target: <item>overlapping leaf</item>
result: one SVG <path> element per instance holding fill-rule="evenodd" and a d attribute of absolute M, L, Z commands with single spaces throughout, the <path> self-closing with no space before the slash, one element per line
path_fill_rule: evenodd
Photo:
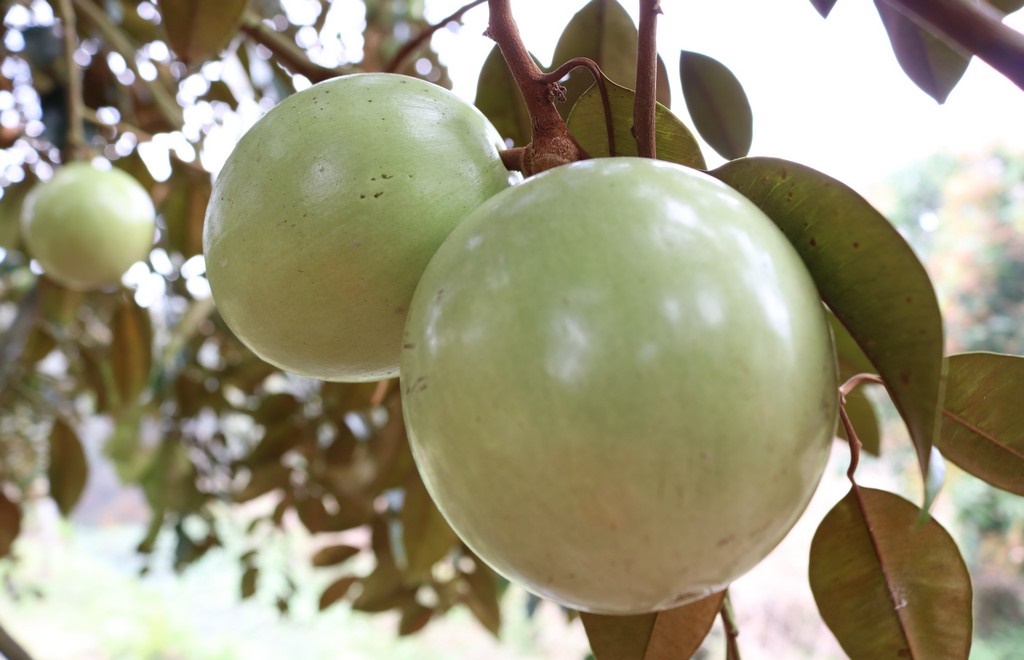
<path fill-rule="evenodd" d="M 775 158 L 744 158 L 725 164 L 711 173 L 749 198 L 780 227 L 807 265 L 825 302 L 845 326 L 880 374 L 913 439 L 923 474 L 928 474 L 928 464 L 937 427 L 944 371 L 942 318 L 930 279 L 911 248 L 892 225 L 853 190 L 838 181 L 805 166 Z M 928 504 L 935 492 L 928 491 L 925 499 Z"/>
<path fill-rule="evenodd" d="M 965 73 L 971 58 L 916 23 L 911 18 L 895 9 L 883 0 L 875 0 L 876 7 L 884 25 L 897 60 L 906 75 L 920 88 L 940 103 L 944 103 L 950 93 Z"/>
<path fill-rule="evenodd" d="M 345 544 L 340 544 L 323 547 L 314 554 L 312 561 L 313 565 L 319 567 L 329 566 L 343 563 L 360 552 L 360 548 Z"/>
<path fill-rule="evenodd" d="M 481 561 L 477 558 L 475 571 L 462 575 L 469 590 L 463 594 L 463 600 L 474 616 L 486 629 L 496 636 L 500 633 L 501 621 L 497 575 Z"/>
<path fill-rule="evenodd" d="M 864 450 L 870 454 L 878 456 L 880 452 L 881 436 L 880 424 L 873 405 L 861 385 L 846 396 L 846 410 Z M 834 339 L 839 370 L 839 383 L 844 383 L 850 378 L 859 374 L 875 374 L 877 370 L 860 348 L 849 332 L 830 311 L 828 317 Z M 845 440 L 847 436 L 843 425 L 839 424 L 837 428 L 838 437 Z"/>
<path fill-rule="evenodd" d="M 597 660 L 673 660 L 692 657 L 697 651 L 710 630 L 721 608 L 725 595 L 724 591 L 686 605 L 668 610 L 647 614 L 627 616 L 612 616 L 584 613 L 580 615 L 594 654 Z"/>
<path fill-rule="evenodd" d="M 54 424 L 50 438 L 50 457 L 47 475 L 50 483 L 50 494 L 62 515 L 67 516 L 78 502 L 84 490 L 88 474 L 88 466 L 83 448 L 76 432 L 64 420 L 57 420 Z"/>
<path fill-rule="evenodd" d="M 326 609 L 343 598 L 348 592 L 352 586 L 358 582 L 357 576 L 344 576 L 337 579 L 325 588 L 319 600 L 318 608 L 321 612 Z"/>
<path fill-rule="evenodd" d="M 733 159 L 746 156 L 750 150 L 753 134 L 753 117 L 748 98 L 739 80 L 726 66 L 717 60 L 701 53 L 682 51 L 680 55 L 680 77 L 686 106 L 697 130 L 713 149 L 726 159 Z"/>
<path fill-rule="evenodd" d="M 218 55 L 237 32 L 249 3 L 249 0 L 220 0 L 213 2 L 206 0 L 162 0 L 158 3 L 167 34 L 169 45 L 182 61 L 188 64 L 199 64 Z"/>
<path fill-rule="evenodd" d="M 554 52 L 552 66 L 556 67 L 575 57 L 586 57 L 595 61 L 612 81 L 631 89 L 635 87 L 638 34 L 636 26 L 626 10 L 615 0 L 591 0 L 570 20 L 560 37 Z M 578 99 L 594 82 L 590 72 L 583 70 L 576 70 L 565 83 L 566 91 L 566 102 L 558 106 L 560 112 L 565 118 Z M 657 101 L 670 107 L 670 87 L 664 64 L 659 56 L 656 84 L 657 88 Z"/>
<path fill-rule="evenodd" d="M 823 520 L 812 541 L 810 559 L 810 584 L 821 615 L 851 659 L 899 658 L 937 660 L 967 659 L 972 637 L 972 588 L 967 568 L 952 538 L 934 518 L 919 526 L 920 509 L 898 496 L 884 491 L 855 486 Z"/>
<path fill-rule="evenodd" d="M 997 487 L 1024 496 L 1024 406 L 1024 357 L 987 353 L 966 353 L 950 356 L 949 361 L 947 387 L 940 434 L 935 443 L 948 459 L 968 472 Z"/>
<path fill-rule="evenodd" d="M 608 142 L 607 123 L 599 88 L 595 85 L 584 93 L 570 113 L 567 122 L 570 131 L 582 147 L 594 158 L 611 155 Z M 657 104 L 655 126 L 657 158 L 699 169 L 706 167 L 699 145 L 687 127 L 665 106 Z M 633 109 L 635 95 L 633 91 L 606 81 L 614 135 L 615 156 L 636 156 L 638 152 L 636 141 L 632 135 Z"/>

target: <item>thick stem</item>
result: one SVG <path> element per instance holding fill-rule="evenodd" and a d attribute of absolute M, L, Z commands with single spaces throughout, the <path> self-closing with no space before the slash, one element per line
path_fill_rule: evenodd
<path fill-rule="evenodd" d="M 564 91 L 557 82 L 545 82 L 544 74 L 530 56 L 523 42 L 511 13 L 509 0 L 488 0 L 490 12 L 488 34 L 498 45 L 513 77 L 519 87 L 532 121 L 532 139 L 524 154 L 522 172 L 528 176 L 556 166 L 584 159 L 587 155 L 569 132 L 554 103 Z"/>
<path fill-rule="evenodd" d="M 397 52 L 384 69 L 387 72 L 395 72 L 402 66 L 409 55 L 422 46 L 436 32 L 451 22 L 460 21 L 463 15 L 471 9 L 486 2 L 488 0 L 474 0 L 460 8 L 434 25 L 429 26 L 420 32 L 416 37 L 404 44 L 402 48 Z"/>
<path fill-rule="evenodd" d="M 88 146 L 86 142 L 83 123 L 82 76 L 80 69 L 73 59 L 78 45 L 77 24 L 75 12 L 70 0 L 59 0 L 58 9 L 63 28 L 63 41 L 68 83 L 67 92 L 68 132 L 67 136 L 69 157 L 64 160 L 85 160 L 88 156 Z"/>
<path fill-rule="evenodd" d="M 636 91 L 634 107 L 634 133 L 637 144 L 639 157 L 656 158 L 655 122 L 657 67 L 657 57 L 656 34 L 657 16 L 661 13 L 660 0 L 641 0 L 640 7 L 636 81 Z"/>
<path fill-rule="evenodd" d="M 606 136 L 608 144 L 609 156 L 616 156 L 616 151 L 614 126 L 605 76 L 597 63 L 590 58 L 582 57 L 576 57 L 564 63 L 556 69 L 544 75 L 543 81 L 549 83 L 556 83 L 578 67 L 588 68 L 598 87 L 602 102 L 602 107 L 606 125 Z"/>
<path fill-rule="evenodd" d="M 15 639 L 10 636 L 4 628 L 0 625 L 0 656 L 12 660 L 33 660 L 28 653 Z"/>
<path fill-rule="evenodd" d="M 301 74 L 314 83 L 319 82 L 345 74 L 347 70 L 329 68 L 313 63 L 301 48 L 285 36 L 264 24 L 256 14 L 247 14 L 242 21 L 241 31 L 254 41 L 270 50 L 283 65 L 294 73 Z"/>
<path fill-rule="evenodd" d="M 986 3 L 966 2 L 962 0 L 881 0 L 891 7 L 925 26 L 988 63 L 1022 89 L 1024 89 L 1024 35 L 1003 24 L 1001 13 Z"/>

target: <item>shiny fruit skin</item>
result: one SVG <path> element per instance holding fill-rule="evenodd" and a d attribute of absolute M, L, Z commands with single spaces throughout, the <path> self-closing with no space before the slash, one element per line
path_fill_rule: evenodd
<path fill-rule="evenodd" d="M 84 163 L 73 163 L 61 167 L 52 178 L 33 187 L 24 200 L 21 212 L 22 237 L 31 256 L 38 261 L 50 278 L 66 287 L 77 290 L 96 290 L 118 285 L 121 277 L 132 264 L 146 259 L 153 244 L 155 229 L 155 209 L 146 189 L 127 173 L 117 169 L 101 170 Z"/>
<path fill-rule="evenodd" d="M 669 608 L 719 590 L 754 566 L 778 544 L 802 513 L 822 474 L 837 421 L 837 374 L 832 339 L 815 285 L 796 252 L 773 223 L 739 193 L 701 172 L 651 160 L 609 157 L 556 168 L 494 197 L 471 214 L 443 244 L 424 273 L 410 309 L 401 366 L 405 421 L 417 466 L 439 509 L 468 546 L 497 571 L 539 595 L 572 608 L 599 613 L 628 614 Z"/>
<path fill-rule="evenodd" d="M 405 75 L 354 74 L 330 80 L 290 96 L 259 120 L 238 143 L 216 180 L 203 231 L 207 273 L 218 309 L 233 332 L 261 358 L 283 369 L 305 376 L 337 381 L 369 381 L 397 376 L 403 326 L 410 299 L 424 267 L 445 237 L 472 209 L 519 178 L 505 169 L 497 152 L 504 146 L 495 129 L 477 109 L 441 87 Z"/>

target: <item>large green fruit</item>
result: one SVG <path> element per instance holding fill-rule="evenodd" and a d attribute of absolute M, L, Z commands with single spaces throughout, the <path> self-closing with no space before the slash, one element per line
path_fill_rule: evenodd
<path fill-rule="evenodd" d="M 49 277 L 67 287 L 79 290 L 99 289 L 115 285 L 131 265 L 146 258 L 153 244 L 155 228 L 155 210 L 148 193 L 134 178 L 119 169 L 100 170 L 83 163 L 73 163 L 60 168 L 50 180 L 36 185 L 25 198 L 21 212 L 22 237 L 31 256 L 38 261 Z"/>
<path fill-rule="evenodd" d="M 441 246 L 423 275 L 410 309 L 401 364 L 405 421 L 417 465 L 440 510 L 469 547 L 497 571 L 542 596 L 583 611 L 624 614 L 668 608 L 719 590 L 759 562 L 785 535 L 803 511 L 823 472 L 837 416 L 837 372 L 831 336 L 816 287 L 796 252 L 773 223 L 740 194 L 701 172 L 651 160 L 612 157 L 558 167 L 500 194 L 474 211 Z"/>
<path fill-rule="evenodd" d="M 208 276 L 218 309 L 233 332 L 262 359 L 294 373 L 328 380 L 367 381 L 397 376 L 403 327 L 410 300 L 423 270 L 440 243 L 471 210 L 515 181 L 499 159 L 502 140 L 486 118 L 477 109 L 439 86 L 397 74 L 356 74 L 323 82 L 286 99 L 257 122 L 239 142 L 216 180 L 203 231 Z"/>

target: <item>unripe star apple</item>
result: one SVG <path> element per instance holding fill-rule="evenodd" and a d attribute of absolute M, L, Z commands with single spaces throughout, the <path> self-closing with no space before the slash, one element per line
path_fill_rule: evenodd
<path fill-rule="evenodd" d="M 256 123 L 238 143 L 217 178 L 206 216 L 204 243 L 208 277 L 218 309 L 233 332 L 261 358 L 291 372 L 327 380 L 370 381 L 397 375 L 404 321 L 415 286 L 430 257 L 453 228 L 475 207 L 519 178 L 505 169 L 497 152 L 505 146 L 489 121 L 476 108 L 439 86 L 398 74 L 355 74 L 326 81 L 287 98 Z"/>
<path fill-rule="evenodd" d="M 836 360 L 824 309 L 809 272 L 779 229 L 741 194 L 703 173 L 663 162 L 632 158 L 605 158 L 554 168 L 494 197 L 467 217 L 438 250 L 422 277 L 410 309 L 401 364 L 405 422 L 417 466 L 440 511 L 469 547 L 497 571 L 535 593 L 572 608 L 599 613 L 628 614 L 671 608 L 721 589 L 759 562 L 786 534 L 806 507 L 824 468 L 838 414 Z"/>
<path fill-rule="evenodd" d="M 130 175 L 118 169 L 101 170 L 84 163 L 73 163 L 61 167 L 52 178 L 33 187 L 24 200 L 21 211 L 21 226 L 23 239 L 31 256 L 38 261 L 49 277 L 67 287 L 80 290 L 99 289 L 117 284 L 131 264 L 146 259 L 153 244 L 155 228 L 155 208 L 146 190 Z"/>

